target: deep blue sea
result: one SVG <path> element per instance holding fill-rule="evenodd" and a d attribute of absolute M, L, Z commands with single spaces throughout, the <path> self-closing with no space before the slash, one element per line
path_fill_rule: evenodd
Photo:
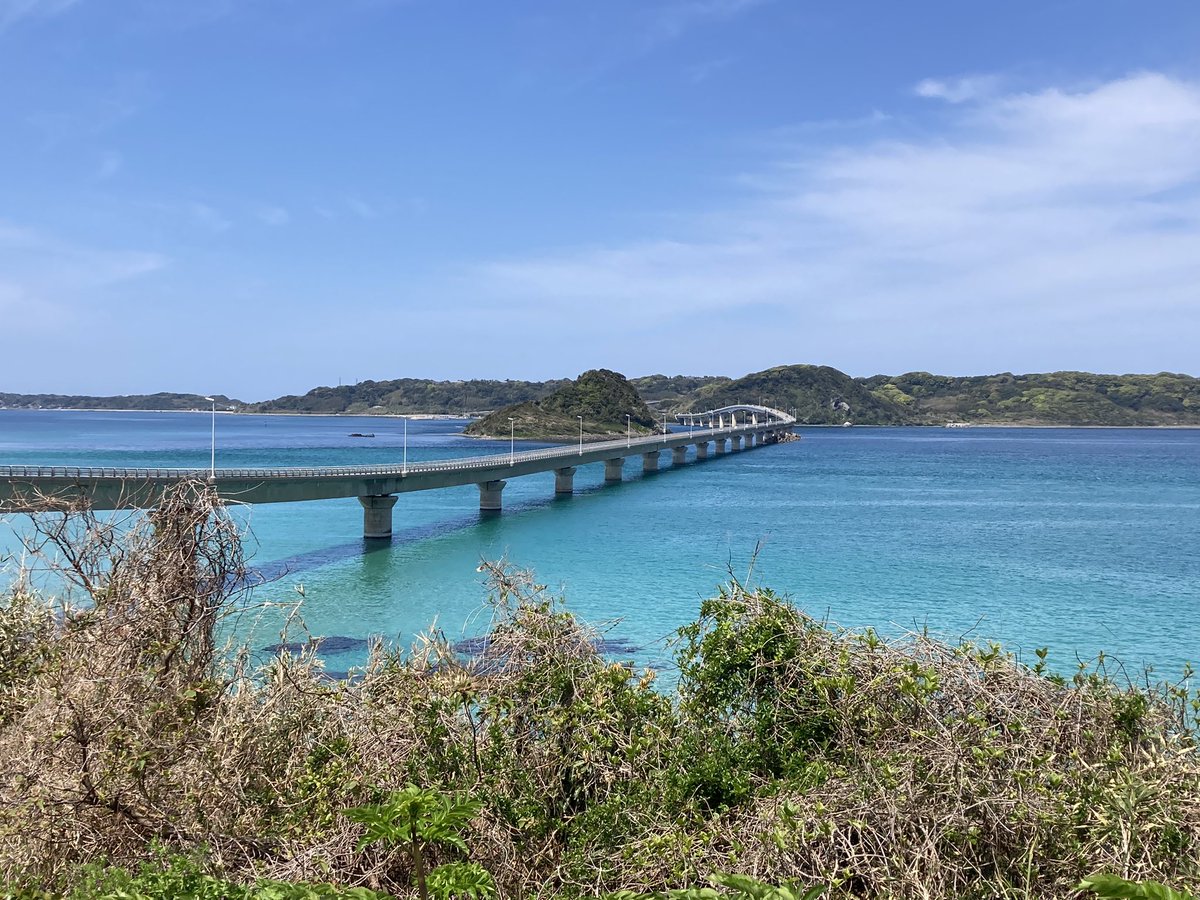
<path fill-rule="evenodd" d="M 1031 660 L 1033 648 L 1048 646 L 1061 671 L 1104 650 L 1134 671 L 1149 663 L 1160 677 L 1177 676 L 1186 660 L 1200 661 L 1200 431 L 1150 429 L 800 428 L 803 440 L 686 465 L 643 477 L 635 458 L 626 464 L 627 482 L 604 487 L 601 464 L 580 468 L 574 497 L 555 499 L 552 472 L 510 480 L 501 517 L 480 518 L 475 487 L 402 495 L 394 511 L 395 535 L 391 543 L 363 542 L 361 506 L 352 499 L 253 507 L 237 512 L 249 529 L 254 564 L 277 579 L 258 590 L 258 599 L 292 602 L 304 590 L 303 617 L 312 634 L 345 638 L 350 650 L 325 654 L 335 670 L 359 661 L 361 640 L 376 634 L 405 643 L 435 622 L 451 637 L 476 633 L 488 622 L 478 561 L 505 556 L 566 596 L 569 607 L 652 664 L 669 658 L 664 642 L 732 572 L 745 580 L 756 546 L 760 548 L 751 580 L 786 595 L 818 618 L 893 634 L 924 628 L 952 639 L 997 640 Z M 208 467 L 210 418 L 207 413 L 121 413 L 0 410 L 0 464 L 158 465 Z M 217 417 L 217 466 L 398 463 L 405 445 L 401 418 Z M 407 440 L 409 461 L 507 450 L 509 445 L 461 437 L 462 421 L 411 420 Z M 0 521 L 0 550 L 15 547 L 22 516 Z M 277 622 L 268 615 L 253 640 L 273 644 Z M 351 439 L 350 432 L 374 432 L 374 439 Z"/>

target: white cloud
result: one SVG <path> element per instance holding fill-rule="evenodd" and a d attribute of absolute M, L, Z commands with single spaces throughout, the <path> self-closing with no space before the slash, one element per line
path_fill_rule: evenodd
<path fill-rule="evenodd" d="M 709 22 L 731 19 L 765 3 L 770 0 L 682 0 L 652 9 L 650 13 L 652 30 L 651 37 L 655 42 L 673 40 L 692 27 Z"/>
<path fill-rule="evenodd" d="M 119 172 L 123 165 L 123 158 L 120 153 L 113 151 L 107 151 L 102 156 L 97 170 L 96 177 L 102 180 L 106 180 L 113 177 Z"/>
<path fill-rule="evenodd" d="M 1200 85 L 1155 74 L 1141 74 L 1079 90 L 1052 89 L 980 100 L 958 112 L 947 133 L 918 140 L 887 140 L 794 154 L 749 180 L 757 186 L 739 208 L 713 212 L 687 233 L 618 246 L 586 248 L 487 263 L 472 273 L 471 286 L 483 303 L 505 304 L 515 317 L 576 319 L 583 308 L 593 310 L 592 332 L 659 325 L 676 329 L 680 342 L 697 338 L 719 321 L 736 321 L 740 309 L 768 310 L 777 331 L 791 337 L 784 359 L 812 358 L 816 347 L 873 360 L 862 368 L 958 366 L 971 372 L 1026 364 L 1196 368 L 1184 332 L 1200 333 Z M 755 353 L 731 341 L 730 370 L 754 366 Z"/>
<path fill-rule="evenodd" d="M 351 195 L 345 198 L 345 204 L 350 211 L 360 218 L 365 219 L 374 219 L 379 217 L 382 213 L 378 207 L 368 202 L 360 197 Z"/>
<path fill-rule="evenodd" d="M 220 211 L 209 205 L 202 202 L 194 202 L 188 205 L 189 215 L 196 224 L 215 233 L 225 232 L 233 225 Z"/>
<path fill-rule="evenodd" d="M 6 333 L 25 331 L 44 335 L 49 326 L 69 325 L 95 300 L 95 292 L 141 278 L 164 268 L 169 261 L 159 254 L 141 251 L 113 250 L 78 245 L 33 229 L 25 228 L 0 220 L 0 312 Z"/>
<path fill-rule="evenodd" d="M 264 224 L 276 227 L 286 225 L 292 220 L 289 211 L 285 208 L 278 206 L 264 204 L 255 207 L 254 212 L 255 216 Z"/>
<path fill-rule="evenodd" d="M 0 0 L 0 33 L 24 19 L 39 18 L 48 18 L 61 14 L 76 4 L 79 0 Z"/>
<path fill-rule="evenodd" d="M 988 75 L 976 75 L 959 77 L 951 80 L 925 79 L 918 83 L 914 90 L 917 95 L 925 98 L 938 99 L 955 104 L 984 99 L 994 95 L 1000 87 L 999 77 Z"/>
<path fill-rule="evenodd" d="M 726 56 L 684 67 L 683 74 L 687 81 L 695 85 L 700 85 L 707 81 L 715 74 L 728 67 L 734 63 L 736 57 Z"/>
<path fill-rule="evenodd" d="M 95 138 L 117 128 L 155 101 L 157 95 L 144 72 L 124 75 L 104 85 L 93 85 L 81 91 L 66 104 L 57 108 L 36 110 L 26 117 L 27 123 L 41 136 L 48 147 L 78 141 L 93 142 Z"/>

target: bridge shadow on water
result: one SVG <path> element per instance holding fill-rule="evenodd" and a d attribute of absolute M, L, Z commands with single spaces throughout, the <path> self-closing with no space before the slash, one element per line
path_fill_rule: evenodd
<path fill-rule="evenodd" d="M 348 560 L 359 559 L 477 528 L 482 536 L 500 533 L 505 519 L 511 520 L 516 515 L 555 508 L 564 509 L 576 498 L 616 489 L 643 476 L 639 474 L 619 484 L 599 484 L 579 488 L 573 493 L 519 501 L 506 506 L 503 511 L 477 511 L 439 521 L 394 530 L 391 540 L 360 540 L 346 542 L 295 555 L 256 568 L 249 574 L 255 584 L 264 584 Z M 321 656 L 345 665 L 349 658 L 355 664 L 363 663 L 371 641 L 367 637 L 334 634 L 312 637 L 310 641 L 277 643 L 261 647 L 259 652 L 273 655 L 282 652 L 297 654 L 315 648 Z M 619 635 L 601 635 L 595 641 L 596 651 L 611 659 L 633 662 L 646 649 Z M 473 658 L 486 669 L 490 664 L 486 636 L 467 637 L 453 645 L 463 658 Z M 350 677 L 348 669 L 330 668 L 324 674 L 334 680 Z M 641 663 L 660 670 L 665 665 L 660 658 Z"/>
<path fill-rule="evenodd" d="M 302 574 L 333 564 L 386 552 L 475 528 L 485 537 L 500 533 L 505 520 L 519 514 L 556 507 L 563 508 L 576 498 L 620 488 L 620 484 L 607 485 L 599 484 L 575 490 L 573 495 L 554 495 L 544 498 L 528 499 L 512 503 L 500 511 L 477 511 L 434 522 L 430 522 L 393 530 L 391 539 L 359 539 L 316 549 L 254 567 L 250 574 L 255 583 L 267 583 L 292 575 Z M 399 515 L 401 509 L 398 505 L 395 512 Z"/>

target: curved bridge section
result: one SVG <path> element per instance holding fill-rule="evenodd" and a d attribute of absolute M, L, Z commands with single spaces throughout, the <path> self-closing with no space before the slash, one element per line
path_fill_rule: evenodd
<path fill-rule="evenodd" d="M 794 423 L 794 418 L 779 410 L 766 406 L 750 404 L 737 404 L 703 412 L 676 414 L 678 424 L 699 427 L 716 427 L 721 428 L 739 423 L 756 425 L 763 424 Z"/>
<path fill-rule="evenodd" d="M 0 512 L 31 512 L 55 508 L 64 501 L 85 500 L 98 509 L 146 508 L 155 506 L 164 492 L 182 481 L 199 479 L 212 482 L 221 497 L 232 502 L 267 503 L 357 497 L 364 509 L 364 537 L 391 538 L 392 509 L 401 493 L 474 484 L 479 487 L 481 511 L 500 511 L 507 478 L 554 471 L 556 494 L 572 494 L 574 473 L 579 465 L 604 463 L 606 482 L 620 482 L 627 457 L 641 456 L 643 472 L 657 471 L 662 452 L 670 451 L 673 467 L 686 463 L 691 449 L 697 462 L 709 458 L 711 446 L 715 456 L 777 442 L 792 429 L 794 418 L 765 407 L 737 407 L 687 416 L 686 431 L 520 452 L 484 455 L 390 466 L 218 469 L 127 468 L 0 466 Z"/>

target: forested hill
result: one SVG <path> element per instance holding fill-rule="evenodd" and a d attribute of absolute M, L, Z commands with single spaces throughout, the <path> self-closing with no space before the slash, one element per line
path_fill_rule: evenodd
<path fill-rule="evenodd" d="M 872 391 L 861 382 L 836 369 L 826 366 L 794 365 L 773 368 L 734 380 L 709 384 L 696 390 L 687 401 L 686 409 L 699 411 L 737 404 L 761 404 L 793 412 L 799 422 L 810 424 L 842 424 L 848 420 L 858 424 L 907 424 L 913 420 L 912 411 L 892 399 Z"/>
<path fill-rule="evenodd" d="M 1019 375 L 1008 374 L 965 377 L 936 376 L 928 373 L 853 378 L 833 368 L 797 365 L 774 368 L 731 381 L 702 387 L 686 400 L 687 408 L 698 410 L 734 403 L 763 403 L 794 411 L 799 422 L 810 424 L 842 424 L 847 421 L 859 425 L 970 423 L 1028 425 L 1200 425 L 1200 379 L 1180 374 L 1136 375 L 1099 375 L 1075 372 Z"/>
<path fill-rule="evenodd" d="M 668 410 L 679 410 L 701 389 L 730 383 L 734 379 L 723 376 L 668 376 L 658 374 L 628 379 L 646 402 L 652 406 Z"/>
<path fill-rule="evenodd" d="M 734 403 L 763 403 L 794 411 L 801 424 L 943 424 L 947 423 L 1055 425 L 1200 425 L 1200 379 L 1185 374 L 1104 375 L 1076 372 L 1016 375 L 942 376 L 923 372 L 855 378 L 828 366 L 790 365 L 738 377 L 645 375 L 628 381 L 656 413 L 708 409 Z M 409 378 L 312 389 L 307 394 L 248 404 L 218 395 L 218 409 L 266 413 L 393 414 L 465 414 L 493 411 L 511 405 L 542 400 L 573 382 L 569 379 L 543 381 L 495 380 L 437 381 Z M 109 397 L 73 395 L 0 393 L 0 408 L 56 408 L 142 410 L 206 409 L 209 404 L 200 394 L 163 393 Z"/>
<path fill-rule="evenodd" d="M 862 381 L 875 395 L 888 399 L 908 411 L 915 421 L 940 423 L 949 420 L 962 422 L 1055 425 L 1200 425 L 1200 379 L 1188 375 L 1165 373 L 1150 375 L 1100 375 L 1080 372 L 1016 375 L 1005 373 L 991 376 L 949 377 L 920 372 L 896 376 L 876 376 Z"/>
<path fill-rule="evenodd" d="M 149 411 L 210 409 L 211 402 L 203 395 L 162 392 L 143 395 L 101 396 L 47 394 L 21 394 L 0 392 L 0 408 L 116 410 L 142 410 Z M 244 405 L 241 401 L 221 395 L 215 395 L 218 410 L 241 409 Z"/>
<path fill-rule="evenodd" d="M 463 414 L 496 411 L 504 406 L 541 400 L 572 383 L 569 378 L 544 381 L 489 380 L 436 381 L 427 379 L 404 378 L 384 381 L 369 381 L 335 387 L 317 387 L 303 395 L 291 395 L 248 405 L 247 412 L 285 413 L 368 414 Z M 650 402 L 662 401 L 669 408 L 677 407 L 700 387 L 713 383 L 726 383 L 732 379 L 716 376 L 677 376 L 651 375 L 630 380 L 643 399 Z"/>
<path fill-rule="evenodd" d="M 973 423 L 1049 425 L 1200 425 L 1200 379 L 1180 374 L 1134 375 L 1101 375 L 1073 372 L 1018 375 L 1009 374 L 962 377 L 932 375 L 924 372 L 855 378 L 829 366 L 793 365 L 773 368 L 741 377 L 648 375 L 628 380 L 652 409 L 673 412 L 708 409 L 734 403 L 765 403 L 793 411 L 801 423 L 840 425 L 847 421 L 863 425 Z M 542 400 L 572 383 L 568 378 L 539 382 L 508 380 L 434 381 L 412 378 L 315 389 L 302 396 L 290 396 L 247 406 L 249 412 L 388 413 L 427 413 L 460 414 L 500 410 L 505 406 Z"/>
<path fill-rule="evenodd" d="M 650 432 L 655 424 L 655 418 L 636 388 L 620 374 L 609 370 L 600 369 L 587 371 L 544 398 L 502 407 L 486 417 L 470 424 L 464 433 L 476 436 L 502 437 L 511 434 L 521 438 L 554 439 L 570 439 L 581 433 L 592 438 L 626 433 L 627 429 L 639 434 Z"/>
<path fill-rule="evenodd" d="M 506 405 L 540 399 L 569 383 L 569 379 L 536 382 L 515 380 L 481 380 L 437 381 L 413 378 L 381 381 L 368 381 L 335 387 L 318 387 L 300 396 L 292 395 L 248 405 L 247 412 L 276 413 L 374 414 L 430 414 L 463 415 L 494 410 Z"/>

